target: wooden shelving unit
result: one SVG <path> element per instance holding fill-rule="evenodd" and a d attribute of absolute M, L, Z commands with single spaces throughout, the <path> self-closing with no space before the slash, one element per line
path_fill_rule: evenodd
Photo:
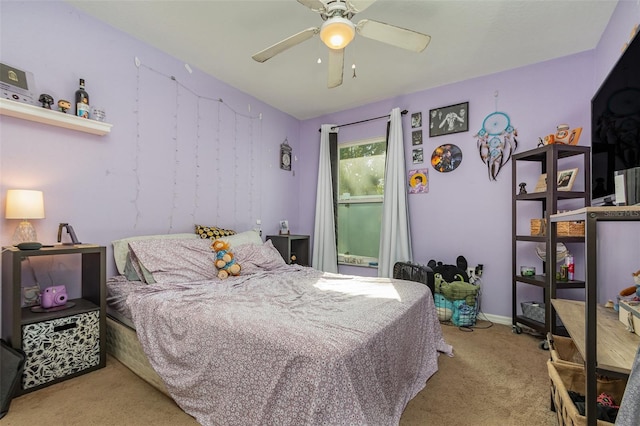
<path fill-rule="evenodd" d="M 550 232 L 556 232 L 557 222 L 585 220 L 585 243 L 586 293 L 585 302 L 572 301 L 556 299 L 552 300 L 552 305 L 572 338 L 585 361 L 586 387 L 585 397 L 587 422 L 589 426 L 595 426 L 597 422 L 596 406 L 597 390 L 597 374 L 612 376 L 629 376 L 636 352 L 640 343 L 640 337 L 628 332 L 617 318 L 617 314 L 597 305 L 597 222 L 623 222 L 640 221 L 640 206 L 621 206 L 619 207 L 589 207 L 550 216 Z"/>
<path fill-rule="evenodd" d="M 537 215 L 528 219 L 544 219 L 549 223 L 549 216 L 560 208 L 562 203 L 568 200 L 580 201 L 584 206 L 590 204 L 590 148 L 583 146 L 551 144 L 513 155 L 512 160 L 512 239 L 512 325 L 514 332 L 520 333 L 522 324 L 544 335 L 550 332 L 554 334 L 567 334 L 557 328 L 555 314 L 552 314 L 551 299 L 555 298 L 557 289 L 584 288 L 585 282 L 580 280 L 562 281 L 556 280 L 556 248 L 558 243 L 584 243 L 584 236 L 559 236 L 547 226 L 546 235 L 532 236 L 527 228 L 527 233 L 518 232 L 517 222 L 521 217 L 526 203 L 534 203 Z M 525 284 L 542 288 L 542 300 L 545 304 L 544 323 L 532 319 L 518 313 L 519 304 L 518 295 L 518 287 Z M 561 191 L 555 185 L 557 175 L 561 165 L 560 161 L 572 157 L 581 158 L 582 185 L 581 190 Z M 529 277 L 520 275 L 520 258 L 526 249 L 531 251 L 534 247 L 532 243 L 545 244 L 546 258 L 543 263 L 542 273 Z M 521 167 L 524 163 L 535 163 L 539 172 L 554 177 L 549 182 L 545 191 L 537 192 L 532 188 L 525 194 L 519 194 L 519 183 L 532 176 L 522 176 Z"/>
<path fill-rule="evenodd" d="M 112 124 L 76 117 L 75 115 L 67 114 L 54 110 L 50 110 L 20 102 L 0 98 L 0 115 L 8 116 L 77 131 L 102 136 L 111 132 Z"/>
<path fill-rule="evenodd" d="M 23 374 L 23 385 L 16 391 L 19 395 L 104 367 L 106 363 L 106 247 L 88 244 L 60 245 L 33 250 L 20 250 L 15 247 L 3 247 L 2 258 L 2 320 L 1 337 L 15 349 L 25 349 L 25 336 L 31 344 L 36 337 L 25 332 L 25 327 L 42 325 L 41 329 L 52 328 L 56 336 L 47 344 L 50 358 L 42 370 L 47 371 L 46 375 L 37 374 L 44 378 L 36 385 L 25 387 Z M 73 255 L 81 257 L 80 278 L 81 298 L 68 300 L 76 305 L 67 309 L 41 313 L 33 313 L 29 307 L 21 307 L 22 283 L 22 264 L 25 259 L 32 257 Z M 80 318 L 84 319 L 91 315 L 98 319 L 98 328 L 82 335 L 85 341 L 97 341 L 97 353 L 80 352 L 86 347 L 74 341 L 76 326 Z M 53 324 L 68 317 L 73 327 L 65 328 L 58 331 Z M 62 364 L 56 359 L 69 355 L 69 347 L 78 348 L 72 359 L 66 358 Z M 25 375 L 29 363 L 40 365 L 40 360 L 32 357 L 27 351 L 27 361 L 25 365 Z M 85 360 L 93 356 L 96 360 L 95 364 L 84 367 Z M 40 339 L 44 342 L 49 336 L 45 335 Z"/>

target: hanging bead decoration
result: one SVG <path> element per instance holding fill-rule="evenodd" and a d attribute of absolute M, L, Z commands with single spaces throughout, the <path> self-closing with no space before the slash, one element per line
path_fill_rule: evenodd
<path fill-rule="evenodd" d="M 234 124 L 233 133 L 234 182 L 233 187 L 234 194 L 239 194 L 239 186 L 242 177 L 247 175 L 241 168 L 239 143 L 240 123 L 242 118 L 248 118 L 246 142 L 249 146 L 247 150 L 250 154 L 249 168 L 252 182 L 255 182 L 255 144 L 253 126 L 253 120 L 262 120 L 262 113 L 255 116 L 239 113 L 221 99 L 202 96 L 184 85 L 174 76 L 167 75 L 140 63 L 139 59 L 135 58 L 135 64 L 137 68 L 135 109 L 136 121 L 136 147 L 133 172 L 136 180 L 136 190 L 133 202 L 136 212 L 134 228 L 136 229 L 142 217 L 140 202 L 142 190 L 140 173 L 141 155 L 140 95 L 141 77 L 140 67 L 171 80 L 175 86 L 175 101 L 174 126 L 172 138 L 173 142 L 173 178 L 172 203 L 168 226 L 169 232 L 173 231 L 174 223 L 174 213 L 178 212 L 180 166 L 179 115 L 181 106 L 180 102 L 181 90 L 186 91 L 196 97 L 195 164 L 195 195 L 194 206 L 191 214 L 194 220 L 197 212 L 200 207 L 200 197 L 203 185 L 202 180 L 201 157 L 202 128 L 201 124 L 205 119 L 202 109 L 205 105 L 201 101 L 212 101 L 216 103 L 216 108 L 217 125 L 215 131 L 215 157 L 217 190 L 216 195 L 216 222 L 229 219 L 220 217 L 220 209 L 225 180 L 221 173 L 221 152 L 221 129 L 223 129 L 223 120 L 221 114 L 221 106 L 226 107 L 233 115 Z M 247 225 L 254 218 L 253 185 L 248 186 L 248 218 L 249 222 L 236 224 L 242 226 Z M 234 221 L 240 219 L 237 215 L 240 199 L 236 196 L 234 206 Z M 183 107 L 188 108 L 188 104 Z"/>
<path fill-rule="evenodd" d="M 141 213 L 139 205 L 139 198 L 141 190 L 141 185 L 139 173 L 140 155 L 140 67 L 140 63 L 137 57 L 135 63 L 137 68 L 136 75 L 136 88 L 135 111 L 134 111 L 136 119 L 136 141 L 134 159 L 134 166 L 133 171 L 136 181 L 135 190 L 135 194 L 133 202 L 135 209 L 134 229 L 137 229 L 138 224 L 141 217 Z"/>
<path fill-rule="evenodd" d="M 173 225 L 174 213 L 177 211 L 178 187 L 179 151 L 178 138 L 178 111 L 180 110 L 179 97 L 179 85 L 175 77 L 171 75 L 171 79 L 175 82 L 175 101 L 174 124 L 174 130 L 172 138 L 173 142 L 173 160 L 172 204 L 171 211 L 169 217 L 169 225 L 168 234 L 172 233 L 173 229 Z"/>

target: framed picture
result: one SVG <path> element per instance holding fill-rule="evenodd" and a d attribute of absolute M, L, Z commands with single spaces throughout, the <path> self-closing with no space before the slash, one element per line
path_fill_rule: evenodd
<path fill-rule="evenodd" d="M 423 169 L 410 170 L 408 173 L 409 193 L 410 194 L 428 193 L 429 189 L 428 174 L 428 169 Z"/>
<path fill-rule="evenodd" d="M 412 145 L 420 145 L 423 143 L 422 134 L 422 130 L 416 130 L 412 132 Z"/>
<path fill-rule="evenodd" d="M 423 159 L 424 157 L 423 152 L 423 148 L 416 148 L 418 149 L 413 149 L 412 153 L 413 161 L 414 164 L 423 163 Z"/>
<path fill-rule="evenodd" d="M 571 191 L 578 172 L 578 167 L 573 169 L 563 170 L 558 172 L 557 183 L 557 187 L 558 191 Z"/>
<path fill-rule="evenodd" d="M 282 220 L 280 221 L 280 225 L 279 234 L 282 235 L 289 235 L 290 233 L 289 227 L 288 220 Z"/>
<path fill-rule="evenodd" d="M 429 136 L 433 137 L 468 131 L 469 102 L 433 109 L 429 113 Z"/>
<path fill-rule="evenodd" d="M 578 172 L 578 168 L 563 170 L 558 172 L 557 179 L 556 183 L 558 191 L 571 191 Z M 537 182 L 535 187 L 534 192 L 543 192 L 547 190 L 547 173 L 540 175 Z"/>
<path fill-rule="evenodd" d="M 420 112 L 415 112 L 417 113 L 412 113 L 411 118 L 411 127 L 414 128 L 418 128 L 422 126 L 422 113 Z"/>
<path fill-rule="evenodd" d="M 280 167 L 282 170 L 291 171 L 291 167 L 292 149 L 290 145 L 289 146 L 285 138 L 285 142 L 281 144 L 280 149 Z"/>
<path fill-rule="evenodd" d="M 547 174 L 545 173 L 546 174 L 541 174 L 537 182 L 535 187 L 534 192 L 545 192 L 547 188 Z"/>

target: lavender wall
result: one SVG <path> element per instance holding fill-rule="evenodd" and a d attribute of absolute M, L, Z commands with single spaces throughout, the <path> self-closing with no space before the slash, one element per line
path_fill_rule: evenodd
<path fill-rule="evenodd" d="M 299 192 L 298 177 L 279 169 L 279 146 L 286 137 L 295 154 L 298 150 L 299 121 L 197 70 L 190 74 L 181 62 L 60 2 L 1 2 L 1 61 L 33 72 L 38 93 L 47 92 L 57 99 L 72 100 L 80 77 L 85 79 L 92 104 L 102 106 L 114 128 L 109 135 L 101 137 L 2 116 L 0 187 L 4 206 L 4 195 L 9 187 L 44 190 L 46 219 L 33 222 L 43 243 L 55 242 L 59 222 L 70 222 L 81 241 L 108 245 L 109 275 L 114 273 L 110 243 L 114 239 L 135 235 L 192 232 L 195 223 L 222 226 L 242 230 L 253 228 L 257 219 L 262 219 L 264 234 L 275 233 L 279 219 L 289 219 L 295 232 L 299 206 L 294 195 Z M 9 244 L 16 221 L 2 219 L 1 244 Z M 136 56 L 142 62 L 139 68 L 133 63 Z M 294 161 L 293 170 L 298 171 L 301 163 Z"/>
<path fill-rule="evenodd" d="M 457 143 L 465 156 L 459 169 L 443 175 L 430 168 L 430 193 L 409 196 L 415 262 L 425 262 L 432 258 L 453 262 L 460 253 L 472 264 L 484 263 L 482 310 L 488 314 L 511 316 L 511 162 L 492 183 L 478 155 L 474 136 L 486 115 L 498 109 L 509 114 L 519 134 L 519 152 L 535 147 L 538 137 L 550 133 L 561 121 L 584 128 L 581 144 L 589 144 L 589 100 L 612 65 L 640 13 L 637 0 L 620 2 L 597 50 L 404 96 L 301 122 L 197 70 L 189 74 L 182 63 L 60 2 L 0 2 L 2 61 L 34 72 L 39 93 L 46 92 L 57 98 L 72 99 L 79 77 L 85 78 L 92 103 L 104 107 L 114 130 L 107 136 L 99 137 L 0 116 L 0 190 L 4 196 L 8 188 L 29 188 L 45 190 L 47 218 L 34 223 L 43 242 L 54 242 L 59 221 L 72 223 L 82 241 L 110 245 L 110 241 L 124 236 L 173 232 L 191 232 L 195 222 L 247 229 L 260 217 L 265 233 L 277 232 L 277 220 L 287 217 L 294 232 L 312 234 L 313 226 L 320 123 L 347 123 L 386 114 L 395 106 L 427 116 L 429 109 L 466 101 L 470 102 L 470 132 L 435 138 L 423 137 L 426 160 L 438 144 Z M 637 245 L 625 250 L 614 242 L 628 234 L 615 228 L 601 246 L 625 262 L 602 281 L 601 298 L 610 298 L 629 282 L 630 272 L 637 269 Z M 384 133 L 384 120 L 340 129 L 340 141 L 364 139 Z M 278 147 L 286 136 L 298 158 L 293 164 L 295 175 L 278 169 Z M 2 244 L 9 244 L 16 221 L 0 220 Z M 65 266 L 44 264 L 44 276 L 59 273 Z M 374 271 L 343 267 L 342 272 L 370 275 Z M 420 165 L 411 164 L 411 145 L 406 146 L 408 170 Z M 523 299 L 539 299 L 537 292 L 524 290 Z M 527 186 L 534 187 L 538 172 L 532 172 Z M 403 130 L 410 141 L 409 116 Z M 109 275 L 115 273 L 109 249 Z M 133 57 L 141 59 L 142 67 L 136 69 Z"/>
<path fill-rule="evenodd" d="M 429 194 L 409 195 L 409 203 L 414 262 L 425 263 L 431 258 L 453 263 L 458 255 L 465 255 L 470 265 L 484 264 L 482 310 L 490 314 L 511 317 L 511 192 L 511 162 L 500 173 L 496 181 L 489 181 L 486 167 L 479 157 L 474 137 L 486 115 L 497 110 L 507 112 L 518 131 L 518 153 L 536 147 L 538 137 L 554 132 L 557 124 L 568 123 L 573 127 L 583 127 L 581 145 L 590 145 L 590 100 L 602 78 L 595 75 L 599 68 L 609 69 L 603 63 L 617 60 L 620 45 L 625 41 L 620 39 L 619 21 L 630 30 L 638 15 L 637 3 L 621 2 L 603 39 L 617 39 L 592 51 L 424 91 L 305 121 L 301 128 L 302 155 L 305 162 L 312 161 L 302 174 L 301 187 L 315 187 L 319 136 L 318 129 L 322 123 L 347 123 L 387 114 L 394 106 L 411 112 L 422 112 L 424 122 L 430 109 L 469 101 L 469 132 L 430 138 L 426 128 L 423 137 L 425 163 L 413 165 L 411 158 L 411 131 L 409 114 L 404 119 L 407 170 L 419 167 L 429 168 Z M 599 299 L 614 298 L 620 289 L 630 285 L 630 272 L 637 270 L 637 245 L 627 250 L 616 247 L 612 250 L 610 241 L 624 241 L 625 231 L 612 230 L 607 225 L 606 233 L 612 235 L 601 243 L 602 251 L 617 253 L 616 269 L 601 272 Z M 457 144 L 463 152 L 463 162 L 454 172 L 439 173 L 429 166 L 428 161 L 435 147 L 446 143 Z M 344 142 L 363 139 L 384 133 L 386 123 L 382 120 L 341 128 L 338 139 Z M 301 219 L 305 230 L 313 230 L 313 193 L 303 193 L 300 198 Z M 518 290 L 519 301 L 542 300 L 541 290 L 523 285 Z M 577 265 L 584 265 L 583 244 L 568 248 L 575 252 Z M 341 272 L 370 275 L 372 270 L 354 267 L 342 267 Z M 518 221 L 519 233 L 526 233 L 530 224 L 527 217 Z M 532 169 L 527 183 L 532 190 L 540 172 Z M 583 292 L 569 291 L 560 296 L 580 298 Z M 531 249 L 530 263 L 542 267 Z M 580 166 L 572 160 L 560 164 L 567 168 Z M 609 43 L 618 44 L 617 53 L 611 54 Z M 577 278 L 584 278 L 584 273 L 578 267 Z M 634 245 L 638 239 L 631 242 L 627 238 L 627 244 Z M 577 182 L 575 189 L 582 189 Z"/>

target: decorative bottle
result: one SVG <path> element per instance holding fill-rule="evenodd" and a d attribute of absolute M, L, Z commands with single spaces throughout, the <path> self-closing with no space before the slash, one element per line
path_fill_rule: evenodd
<path fill-rule="evenodd" d="M 75 93 L 76 116 L 83 118 L 89 118 L 90 110 L 89 96 L 85 89 L 85 83 L 84 79 L 79 79 L 79 89 Z"/>
<path fill-rule="evenodd" d="M 568 280 L 574 280 L 574 273 L 575 269 L 574 258 L 570 253 L 568 253 L 566 259 L 566 263 L 568 271 Z"/>

